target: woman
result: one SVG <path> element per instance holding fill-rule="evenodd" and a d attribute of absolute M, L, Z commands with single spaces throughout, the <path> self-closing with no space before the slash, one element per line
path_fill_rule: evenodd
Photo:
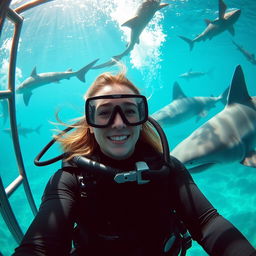
<path fill-rule="evenodd" d="M 70 255 L 72 239 L 75 249 L 72 255 L 109 255 L 113 256 L 176 255 L 180 252 L 183 256 L 185 251 L 180 248 L 182 242 L 180 232 L 181 219 L 194 239 L 199 243 L 209 255 L 226 256 L 247 256 L 256 255 L 256 251 L 236 228 L 219 214 L 199 190 L 189 173 L 177 159 L 171 158 L 166 162 L 163 157 L 161 145 L 158 137 L 147 121 L 147 104 L 145 98 L 141 96 L 137 88 L 121 73 L 115 75 L 104 73 L 98 77 L 89 89 L 86 95 L 86 120 L 80 122 L 75 131 L 57 138 L 66 153 L 66 158 L 61 169 L 54 174 L 48 183 L 44 193 L 39 211 L 24 237 L 22 242 L 13 255 Z M 115 180 L 103 173 L 93 172 L 77 166 L 73 159 L 83 156 L 115 169 L 116 173 Z M 157 175 L 145 178 L 141 173 L 147 170 Z"/>

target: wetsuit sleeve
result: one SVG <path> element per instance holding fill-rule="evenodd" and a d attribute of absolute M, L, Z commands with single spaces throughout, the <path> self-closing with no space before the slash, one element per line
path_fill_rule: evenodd
<path fill-rule="evenodd" d="M 19 247 L 17 247 L 13 256 L 27 256 L 31 255 L 36 256 L 52 256 L 61 255 L 63 256 L 68 255 L 71 248 L 71 237 L 73 229 L 75 210 L 76 205 L 75 203 L 78 190 L 78 182 L 76 176 L 70 172 L 59 170 L 50 179 L 45 189 L 39 211 L 26 233 Z"/>
<path fill-rule="evenodd" d="M 171 180 L 171 190 L 174 206 L 178 214 L 184 222 L 191 234 L 194 240 L 196 240 L 204 249 L 209 255 L 220 256 L 256 256 L 256 251 L 248 241 L 229 221 L 222 217 L 202 193 L 194 182 L 189 172 L 185 168 L 177 159 L 173 158 L 172 161 L 174 165 L 172 169 L 170 180 Z"/>

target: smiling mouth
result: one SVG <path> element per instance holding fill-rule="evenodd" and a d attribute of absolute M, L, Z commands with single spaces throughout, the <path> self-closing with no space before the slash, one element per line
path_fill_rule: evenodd
<path fill-rule="evenodd" d="M 125 141 L 131 136 L 129 135 L 123 135 L 121 136 L 108 136 L 108 140 L 109 139 L 112 141 L 118 141 L 116 142 L 121 141 L 119 142 L 124 141 Z"/>

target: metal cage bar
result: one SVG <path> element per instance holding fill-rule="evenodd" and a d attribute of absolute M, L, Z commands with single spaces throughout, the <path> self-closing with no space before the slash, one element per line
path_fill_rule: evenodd
<path fill-rule="evenodd" d="M 10 0 L 3 0 L 0 4 L 0 36 L 5 18 L 8 18 L 14 25 L 14 31 L 12 45 L 10 55 L 8 77 L 8 89 L 0 91 L 0 99 L 7 99 L 8 103 L 11 130 L 12 140 L 14 148 L 15 155 L 19 170 L 19 174 L 5 189 L 1 177 L 0 178 L 0 211 L 3 218 L 6 224 L 12 235 L 18 244 L 20 243 L 23 236 L 23 233 L 13 211 L 8 198 L 12 195 L 21 184 L 23 184 L 25 193 L 31 209 L 34 215 L 36 216 L 37 210 L 30 187 L 27 178 L 23 160 L 19 141 L 16 117 L 15 96 L 15 74 L 16 66 L 17 52 L 21 29 L 23 23 L 23 19 L 18 13 L 22 12 L 40 4 L 50 1 L 48 0 L 38 0 L 30 2 L 17 8 L 17 12 L 9 8 Z"/>
<path fill-rule="evenodd" d="M 53 0 L 35 0 L 27 3 L 13 10 L 9 8 L 11 0 L 2 0 L 0 3 L 0 36 L 1 34 L 3 25 L 6 18 L 8 18 L 14 25 L 14 31 L 12 45 L 10 55 L 8 77 L 8 90 L 0 90 L 0 99 L 7 99 L 8 103 L 10 120 L 11 132 L 15 155 L 19 170 L 19 174 L 5 189 L 1 177 L 0 178 L 0 212 L 6 224 L 12 235 L 18 244 L 20 243 L 23 236 L 23 233 L 13 211 L 9 201 L 9 197 L 13 194 L 20 185 L 23 184 L 24 190 L 31 209 L 34 215 L 36 216 L 37 210 L 29 184 L 27 178 L 23 160 L 19 141 L 16 117 L 15 96 L 15 76 L 17 53 L 18 46 L 20 35 L 21 30 L 23 22 L 23 17 L 18 14 L 36 6 Z M 0 251 L 0 256 L 2 255 Z"/>

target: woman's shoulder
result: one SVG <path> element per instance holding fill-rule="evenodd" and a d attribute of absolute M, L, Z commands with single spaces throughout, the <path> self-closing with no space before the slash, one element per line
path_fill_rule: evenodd
<path fill-rule="evenodd" d="M 174 157 L 175 156 L 170 155 L 170 165 L 174 168 L 180 170 L 184 170 L 186 169 L 184 165 L 181 161 Z"/>
<path fill-rule="evenodd" d="M 63 165 L 62 163 L 62 167 L 55 172 L 51 177 L 48 182 L 47 187 L 56 188 L 60 189 L 63 188 L 76 189 L 79 184 L 79 176 L 81 172 L 78 168 L 68 164 Z"/>

